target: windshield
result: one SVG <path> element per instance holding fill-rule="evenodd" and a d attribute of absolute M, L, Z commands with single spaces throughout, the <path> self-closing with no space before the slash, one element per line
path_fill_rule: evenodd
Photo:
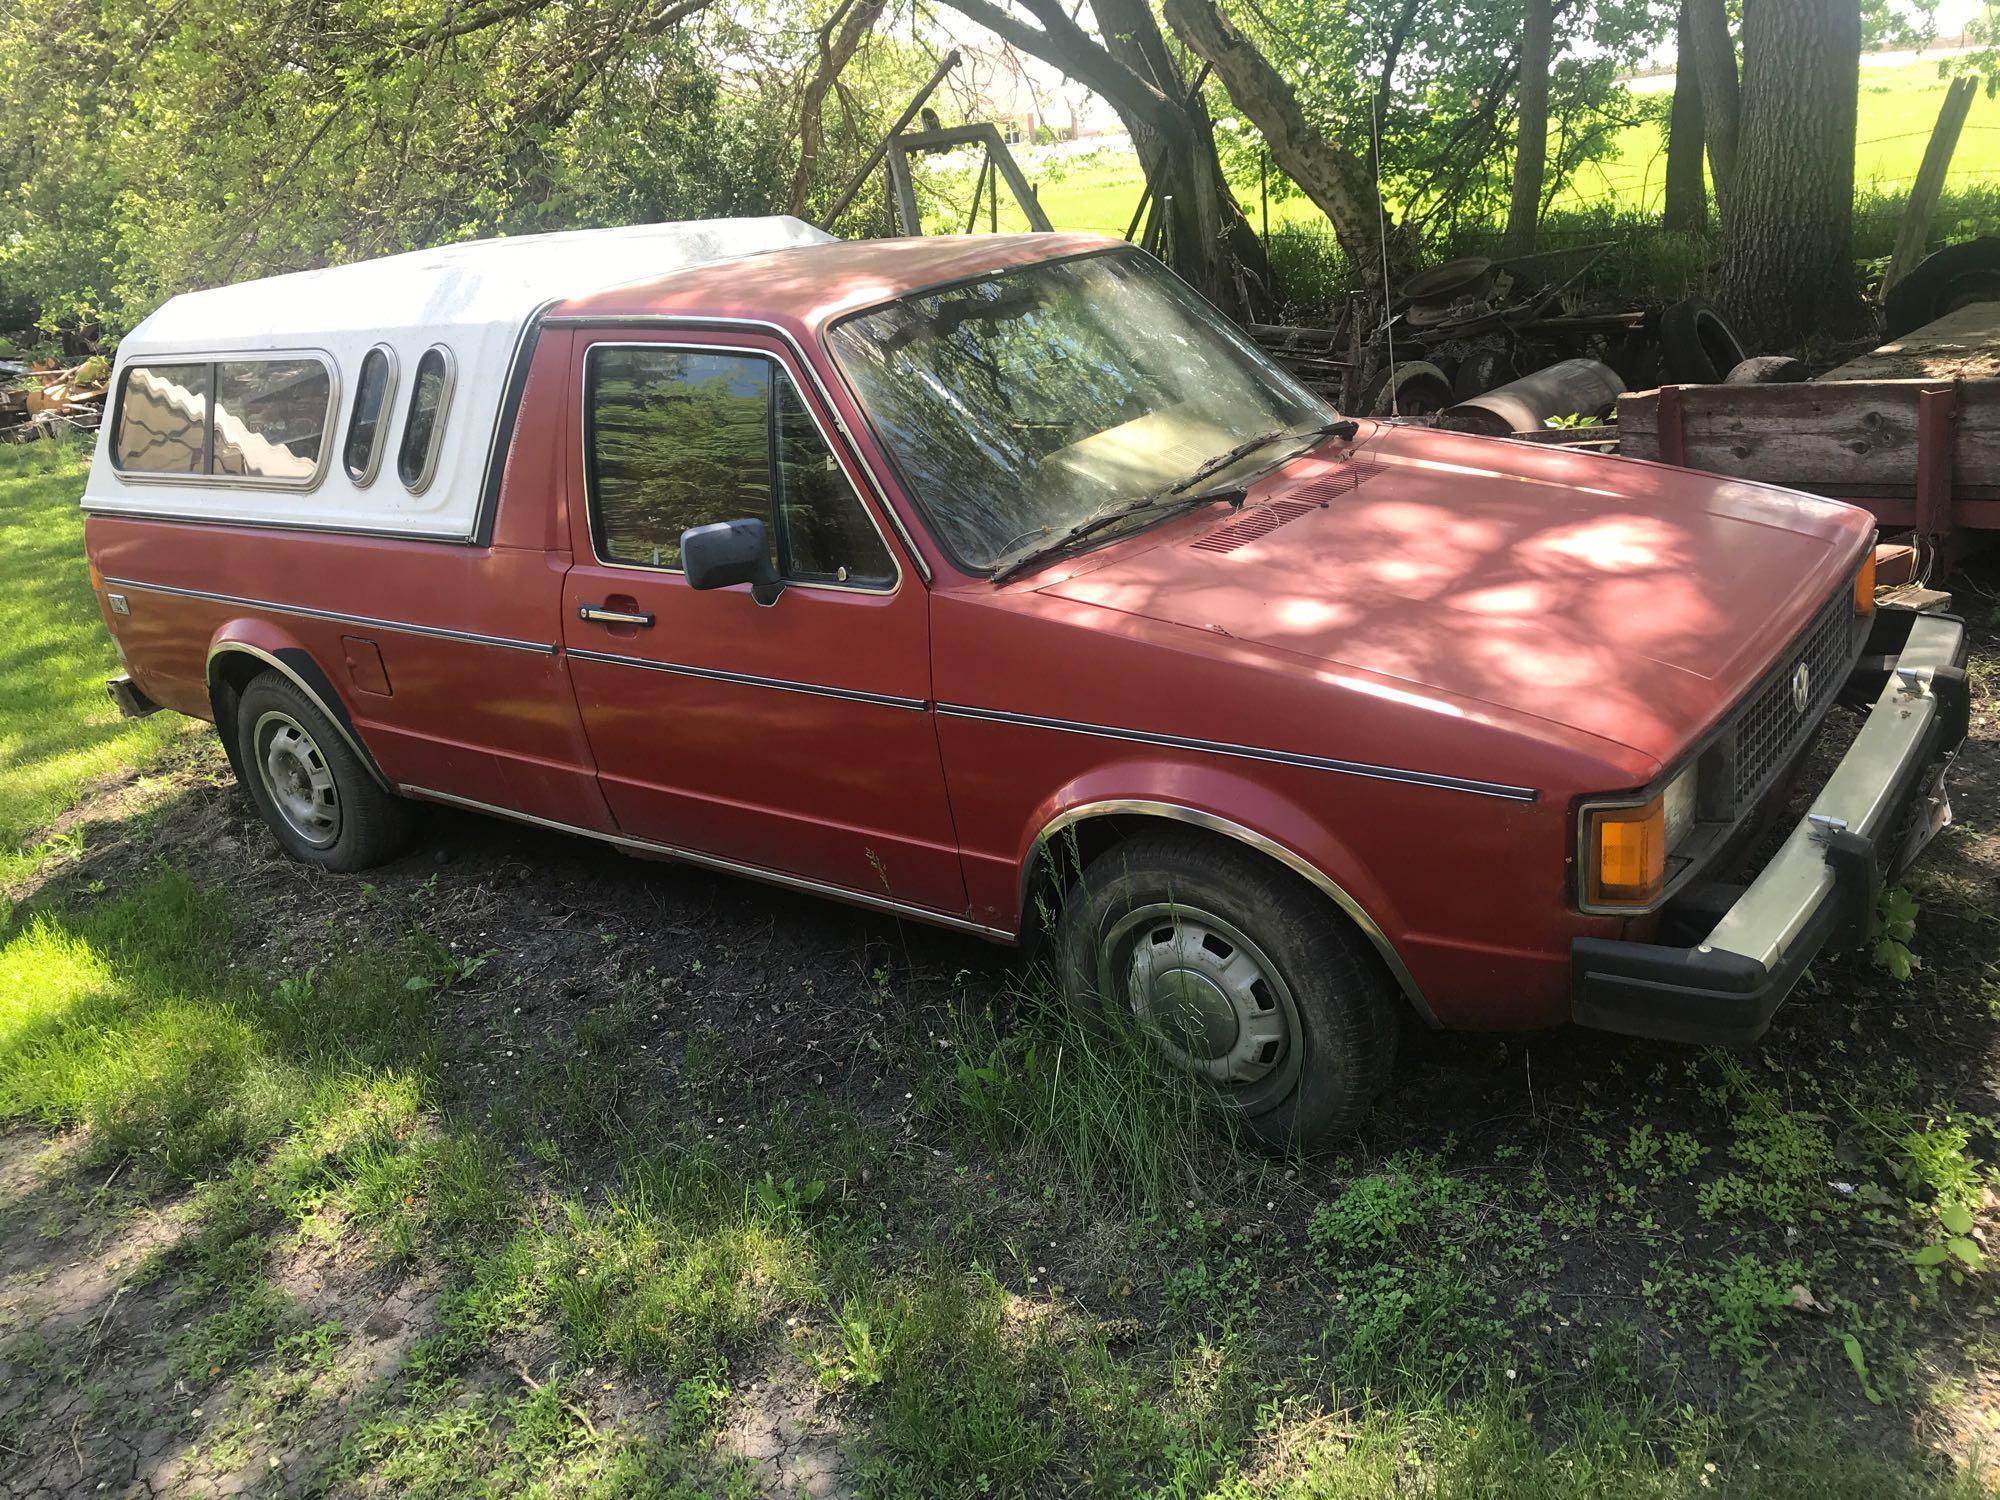
<path fill-rule="evenodd" d="M 1110 508 L 1168 489 L 1251 437 L 1318 426 L 1332 415 L 1321 402 L 1274 365 L 1218 313 L 1154 260 L 1132 252 L 1112 252 L 1018 268 L 901 300 L 836 324 L 828 339 L 933 530 L 961 566 L 987 571 L 1023 544 L 1063 532 Z"/>

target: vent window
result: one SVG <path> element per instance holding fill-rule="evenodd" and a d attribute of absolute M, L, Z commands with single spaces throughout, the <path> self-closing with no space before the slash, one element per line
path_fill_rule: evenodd
<path fill-rule="evenodd" d="M 423 492 L 434 476 L 454 381 L 455 364 L 449 349 L 436 344 L 423 353 L 415 369 L 409 403 L 398 453 L 398 474 L 405 487 L 413 493 Z"/>

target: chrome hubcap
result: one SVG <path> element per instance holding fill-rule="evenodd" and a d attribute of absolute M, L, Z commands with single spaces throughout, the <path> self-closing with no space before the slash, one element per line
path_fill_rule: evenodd
<path fill-rule="evenodd" d="M 1277 968 L 1249 938 L 1230 923 L 1205 911 L 1176 903 L 1158 903 L 1128 913 L 1109 929 L 1100 948 L 1100 973 L 1108 988 L 1153 1033 L 1168 1059 L 1178 1067 L 1250 1096 L 1287 1093 L 1297 1067 L 1297 1015 L 1292 996 Z M 1253 1097 L 1243 1097 L 1245 1107 L 1254 1107 Z"/>
<path fill-rule="evenodd" d="M 341 827 L 341 808 L 332 773 L 319 747 L 303 726 L 283 712 L 271 711 L 258 718 L 253 739 L 262 780 L 278 813 L 297 835 L 315 847 L 327 847 L 338 839 Z"/>

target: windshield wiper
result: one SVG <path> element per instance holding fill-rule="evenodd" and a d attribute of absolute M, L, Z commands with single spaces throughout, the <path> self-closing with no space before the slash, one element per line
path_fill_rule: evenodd
<path fill-rule="evenodd" d="M 1288 439 L 1304 442 L 1331 435 L 1350 437 L 1358 430 L 1356 424 L 1343 418 L 1306 430 L 1279 429 L 1264 433 L 1204 462 L 1191 475 L 1169 487 L 1085 518 L 1053 537 L 997 561 L 989 575 L 992 582 L 1000 584 L 1026 568 L 1116 524 L 1139 515 L 1188 508 L 1225 499 L 1238 506 L 1243 502 L 1250 480 L 1211 491 L 1188 493 L 1198 483 L 1263 447 Z"/>
<path fill-rule="evenodd" d="M 1168 487 L 1166 494 L 1182 494 L 1207 478 L 1266 446 L 1277 442 L 1290 435 L 1290 429 L 1279 428 L 1262 433 L 1204 461 L 1192 472 L 1183 479 Z"/>
<path fill-rule="evenodd" d="M 1333 435 L 1351 437 L 1358 429 L 1357 424 L 1347 419 L 1340 419 L 1308 429 L 1275 429 L 1245 441 L 1205 461 L 1193 473 L 1169 488 L 1167 494 L 1181 494 L 1191 489 L 1205 479 L 1227 468 L 1260 449 L 1290 439 L 1302 443 Z"/>

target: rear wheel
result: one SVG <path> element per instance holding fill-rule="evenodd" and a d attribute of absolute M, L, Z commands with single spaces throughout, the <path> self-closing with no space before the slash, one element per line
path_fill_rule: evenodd
<path fill-rule="evenodd" d="M 236 713 L 237 760 L 254 803 L 286 853 L 295 860 L 335 872 L 363 869 L 394 857 L 407 843 L 411 825 L 409 804 L 382 789 L 339 730 L 304 693 L 278 672 L 266 672 L 252 681 L 242 693 Z"/>
<path fill-rule="evenodd" d="M 1356 1128 L 1387 1080 L 1399 1027 L 1394 992 L 1380 962 L 1348 921 L 1289 872 L 1218 840 L 1166 832 L 1136 837 L 1093 860 L 1069 896 L 1058 931 L 1057 955 L 1066 995 L 1112 1024 L 1136 1021 L 1163 1065 L 1213 1082 L 1254 1142 L 1272 1148 L 1303 1146 Z"/>

